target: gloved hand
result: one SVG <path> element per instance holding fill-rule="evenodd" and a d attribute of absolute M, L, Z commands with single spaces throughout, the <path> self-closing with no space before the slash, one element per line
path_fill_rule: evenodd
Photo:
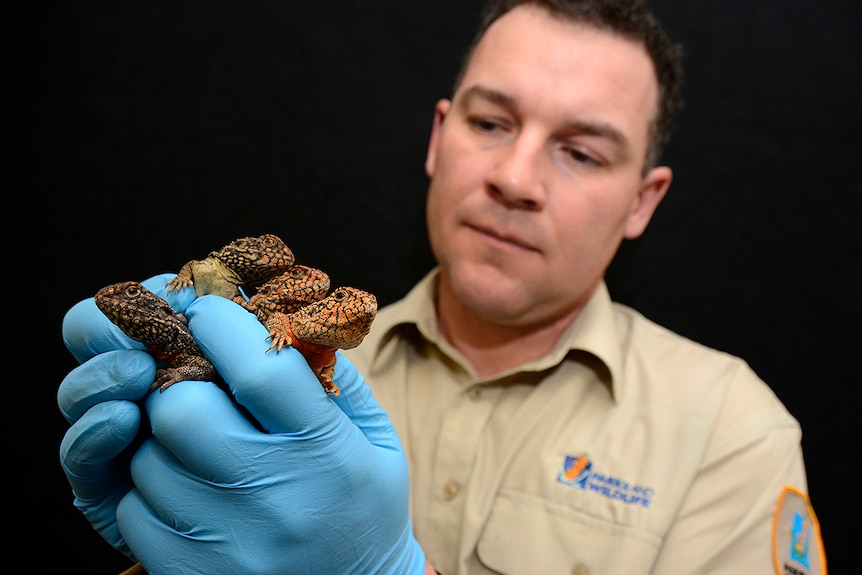
<path fill-rule="evenodd" d="M 65 435 L 60 447 L 61 463 L 75 496 L 74 503 L 108 543 L 129 557 L 134 558 L 119 531 L 116 520 L 116 508 L 120 500 L 132 487 L 129 469 L 129 460 L 141 421 L 141 412 L 136 402 L 146 394 L 155 376 L 155 361 L 142 344 L 128 337 L 102 314 L 90 297 L 78 303 L 67 312 L 63 322 L 63 337 L 67 348 L 81 364 L 69 373 L 58 388 L 57 400 L 61 412 L 72 425 Z M 181 311 L 196 298 L 193 289 L 166 294 L 165 283 L 176 274 L 163 274 L 142 282 L 147 288 L 164 298 L 176 309 Z"/>
<path fill-rule="evenodd" d="M 119 549 L 124 541 L 150 573 L 268 572 L 273 573 L 424 573 L 424 554 L 412 534 L 408 508 L 407 464 L 394 428 L 355 368 L 340 355 L 334 377 L 343 393 L 329 398 L 299 353 L 292 349 L 268 353 L 267 331 L 252 314 L 224 298 L 208 295 L 193 302 L 186 311 L 191 328 L 205 356 L 211 360 L 230 387 L 236 403 L 212 382 L 183 382 L 145 399 L 153 433 L 136 452 L 130 467 L 136 488 L 129 491 L 122 465 L 112 454 L 130 444 L 128 421 L 121 432 L 92 431 L 109 427 L 94 415 L 85 435 L 100 440 L 72 441 L 63 458 L 76 494 L 87 488 L 91 522 Z M 144 395 L 155 372 L 133 366 L 141 360 L 117 356 L 121 364 L 117 388 L 143 390 Z M 103 351 L 94 336 L 82 348 Z M 99 407 L 113 414 L 120 412 L 110 401 L 108 409 L 97 404 L 86 416 Z M 78 387 L 67 378 L 63 385 L 71 391 Z M 102 393 L 102 397 L 118 397 L 115 389 Z M 81 409 L 68 410 L 71 420 Z"/>

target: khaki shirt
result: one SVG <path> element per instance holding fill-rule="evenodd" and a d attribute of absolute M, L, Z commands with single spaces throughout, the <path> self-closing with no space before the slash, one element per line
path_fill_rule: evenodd
<path fill-rule="evenodd" d="M 612 302 L 603 284 L 549 356 L 492 378 L 480 380 L 464 357 L 443 339 L 437 327 L 433 297 L 435 269 L 402 300 L 380 310 L 368 338 L 356 349 L 345 353 L 365 376 L 377 399 L 388 412 L 403 442 L 411 476 L 411 512 L 415 535 L 433 566 L 444 575 L 479 574 L 528 574 L 637 575 L 825 573 L 819 527 L 808 503 L 799 424 L 743 360 L 690 341 L 657 325 L 631 309 Z"/>

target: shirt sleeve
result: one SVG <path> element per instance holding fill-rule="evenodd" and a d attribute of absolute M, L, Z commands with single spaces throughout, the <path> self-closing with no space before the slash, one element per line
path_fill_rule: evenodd
<path fill-rule="evenodd" d="M 673 526 L 667 535 L 654 569 L 654 575 L 764 573 L 785 573 L 783 565 L 786 561 L 797 561 L 796 572 L 815 575 L 826 572 L 819 529 L 815 519 L 809 548 L 815 556 L 801 561 L 792 557 L 788 546 L 777 549 L 775 532 L 783 497 L 788 488 L 806 499 L 807 483 L 802 453 L 800 427 L 765 386 L 752 385 L 746 380 L 756 377 L 743 369 L 730 391 L 711 446 L 695 480 L 691 484 Z M 752 389 L 763 389 L 762 395 L 752 397 Z"/>

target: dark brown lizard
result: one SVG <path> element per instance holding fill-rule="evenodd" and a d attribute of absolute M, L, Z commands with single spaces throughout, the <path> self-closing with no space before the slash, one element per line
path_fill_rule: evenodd
<path fill-rule="evenodd" d="M 163 391 L 178 381 L 189 380 L 211 381 L 216 375 L 215 367 L 202 354 L 189 329 L 187 320 L 184 315 L 176 312 L 166 301 L 137 282 L 127 281 L 106 286 L 96 293 L 95 302 L 98 308 L 129 337 L 144 344 L 157 361 L 167 361 L 168 367 L 158 369 L 151 390 L 158 388 Z"/>
<path fill-rule="evenodd" d="M 291 346 L 300 351 L 318 378 L 328 395 L 337 396 L 341 392 L 332 379 L 336 358 L 336 349 L 350 349 L 359 345 L 368 333 L 377 313 L 377 301 L 374 295 L 359 289 L 350 287 L 339 287 L 326 297 L 306 305 L 297 311 L 290 313 L 274 312 L 265 323 L 272 341 L 269 349 L 276 348 L 276 353 L 286 346 Z"/>
<path fill-rule="evenodd" d="M 176 277 L 168 282 L 168 292 L 194 285 L 197 295 L 215 294 L 232 299 L 240 295 L 239 286 L 255 288 L 284 272 L 294 264 L 295 258 L 293 253 L 277 235 L 265 234 L 257 237 L 245 237 L 237 239 L 218 250 L 210 252 L 207 257 L 201 260 L 192 260 L 183 265 Z"/>

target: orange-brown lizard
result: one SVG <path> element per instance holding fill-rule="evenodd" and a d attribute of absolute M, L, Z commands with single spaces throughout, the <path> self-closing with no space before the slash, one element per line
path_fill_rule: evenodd
<path fill-rule="evenodd" d="M 373 294 L 351 287 L 338 287 L 323 299 L 311 303 L 292 313 L 274 312 L 265 323 L 272 341 L 270 349 L 276 348 L 276 353 L 286 346 L 291 346 L 300 351 L 318 378 L 328 395 L 337 396 L 341 392 L 332 379 L 336 358 L 336 349 L 350 349 L 359 345 L 368 333 L 377 313 L 377 300 Z"/>
<path fill-rule="evenodd" d="M 256 291 L 248 300 L 241 296 L 233 297 L 234 301 L 256 315 L 259 321 L 265 325 L 271 315 L 276 312 L 291 313 L 312 302 L 325 298 L 330 288 L 330 278 L 326 273 L 318 269 L 299 264 L 294 264 L 288 270 L 263 284 Z"/>

